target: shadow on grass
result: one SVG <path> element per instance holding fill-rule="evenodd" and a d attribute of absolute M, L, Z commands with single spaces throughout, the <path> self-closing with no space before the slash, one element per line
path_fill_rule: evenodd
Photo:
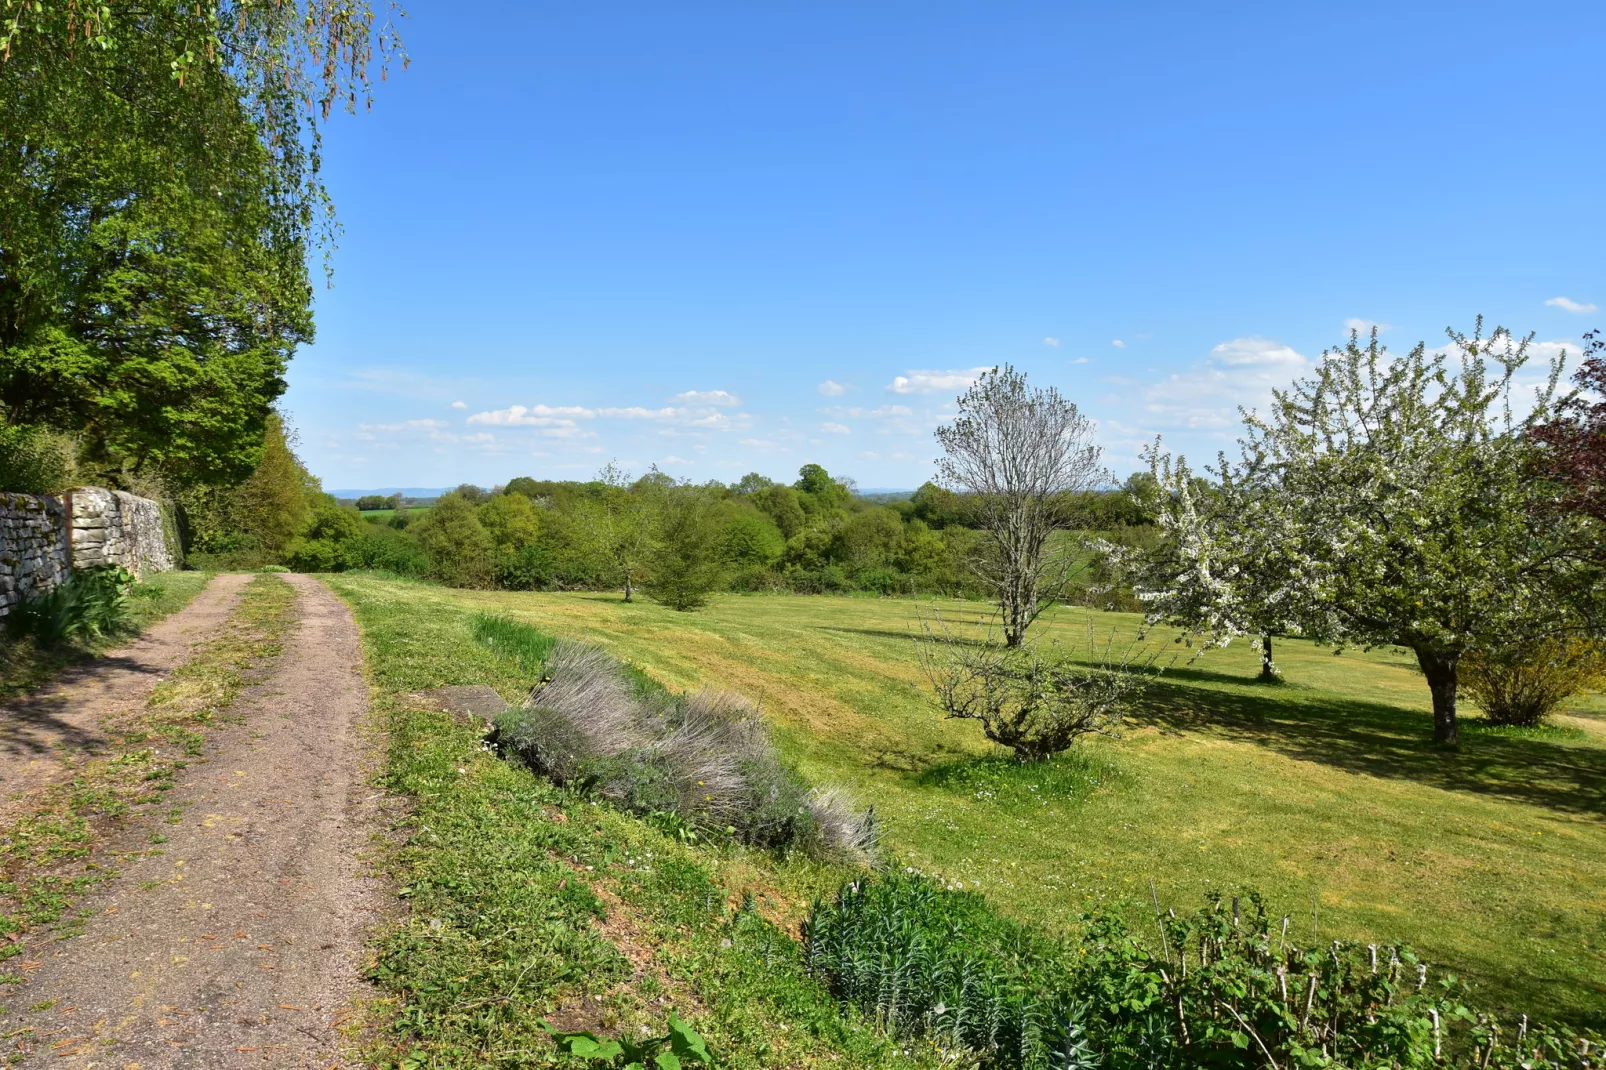
<path fill-rule="evenodd" d="M 1575 743 L 1570 733 L 1499 733 L 1464 720 L 1460 749 L 1449 753 L 1433 746 L 1431 715 L 1375 702 L 1336 698 L 1296 688 L 1247 685 L 1238 677 L 1232 690 L 1187 685 L 1178 671 L 1153 684 L 1135 721 L 1174 731 L 1205 730 L 1255 744 L 1293 758 L 1387 779 L 1408 780 L 1443 790 L 1495 796 L 1566 812 L 1598 815 L 1606 811 L 1606 748 Z"/>
<path fill-rule="evenodd" d="M 1037 810 L 1052 804 L 1065 805 L 1079 803 L 1101 788 L 1118 782 L 1124 776 L 1116 766 L 1073 749 L 1047 761 L 1023 764 L 1008 755 L 973 756 L 948 761 L 927 767 L 911 778 L 915 784 L 994 804 L 1004 811 L 1014 813 Z"/>

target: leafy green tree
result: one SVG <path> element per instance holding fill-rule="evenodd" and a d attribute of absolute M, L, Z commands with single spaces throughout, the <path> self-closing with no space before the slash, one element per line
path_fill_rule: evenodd
<path fill-rule="evenodd" d="M 533 500 L 541 496 L 540 486 L 532 477 L 521 476 L 510 479 L 504 488 L 504 493 L 511 494 L 518 494 Z"/>
<path fill-rule="evenodd" d="M 181 490 L 177 498 L 188 547 L 202 553 L 260 553 L 265 560 L 277 560 L 291 539 L 306 532 L 314 509 L 326 499 L 316 478 L 310 474 L 295 453 L 296 435 L 275 411 L 267 417 L 260 458 L 250 476 L 235 486 L 197 486 Z"/>
<path fill-rule="evenodd" d="M 735 508 L 728 511 L 720 538 L 721 552 L 728 563 L 737 568 L 769 568 L 779 562 L 787 547 L 777 526 L 767 515 L 752 508 Z"/>
<path fill-rule="evenodd" d="M 1469 652 L 1498 650 L 1523 641 L 1601 631 L 1606 588 L 1596 556 L 1602 531 L 1586 517 L 1558 509 L 1564 491 L 1536 476 L 1538 448 L 1526 433 L 1553 416 L 1560 363 L 1554 364 L 1528 415 L 1517 416 L 1516 375 L 1529 362 L 1528 339 L 1518 341 L 1502 328 L 1484 337 L 1481 318 L 1471 337 L 1452 331 L 1446 351 L 1430 352 L 1421 343 L 1403 357 L 1389 354 L 1375 336 L 1326 352 L 1313 377 L 1278 392 L 1267 416 L 1248 415 L 1241 462 L 1222 463 L 1220 501 L 1207 513 L 1182 511 L 1171 522 L 1187 568 L 1181 596 L 1198 600 L 1190 615 L 1219 642 L 1263 628 L 1259 614 L 1273 603 L 1288 629 L 1320 643 L 1401 646 L 1414 651 L 1432 696 L 1436 742 L 1450 747 L 1458 743 L 1458 667 Z M 1165 600 L 1179 596 L 1175 585 L 1153 592 Z M 1245 540 L 1232 534 L 1249 528 L 1266 534 Z M 1170 487 L 1184 483 L 1174 468 Z"/>
<path fill-rule="evenodd" d="M 756 491 L 751 495 L 755 505 L 772 519 L 784 537 L 789 540 L 801 532 L 808 520 L 801 503 L 798 492 L 791 487 L 782 485 L 773 485 Z"/>
<path fill-rule="evenodd" d="M 461 495 L 454 493 L 439 499 L 427 514 L 410 529 L 429 558 L 431 575 L 449 586 L 468 588 L 489 587 L 493 577 L 495 547 L 492 538 L 478 518 L 475 505 Z"/>
<path fill-rule="evenodd" d="M 703 487 L 675 486 L 664 491 L 656 505 L 651 558 L 648 576 L 642 587 L 651 598 L 678 611 L 691 611 L 705 606 L 711 593 L 724 583 L 726 565 L 720 548 L 721 520 L 718 503 Z"/>
<path fill-rule="evenodd" d="M 540 535 L 540 514 L 528 497 L 515 493 L 504 493 L 493 498 L 478 508 L 477 515 L 480 522 L 490 536 L 494 546 L 499 553 L 513 552 L 534 544 Z"/>
<path fill-rule="evenodd" d="M 800 504 L 805 513 L 812 515 L 844 513 L 852 506 L 852 493 L 848 486 L 830 476 L 827 470 L 820 465 L 810 463 L 799 469 L 799 478 L 793 486 L 800 496 Z"/>
<path fill-rule="evenodd" d="M 201 69 L 182 87 L 172 77 L 170 37 L 130 32 L 111 49 L 51 47 L 48 35 L 17 38 L 10 58 L 0 62 L 0 98 L 8 102 L 0 133 L 0 415 L 8 424 L 35 425 L 72 434 L 91 477 L 116 484 L 157 473 L 172 484 L 229 483 L 246 477 L 257 464 L 271 403 L 284 391 L 284 368 L 295 346 L 311 337 L 304 220 L 280 188 L 279 160 L 261 140 L 233 80 L 215 66 Z"/>
<path fill-rule="evenodd" d="M 369 511 L 382 510 L 391 507 L 390 499 L 382 495 L 375 494 L 361 496 L 356 500 L 355 507 L 360 511 Z"/>
<path fill-rule="evenodd" d="M 360 564 L 359 545 L 363 537 L 363 522 L 356 509 L 340 506 L 327 495 L 313 508 L 305 531 L 288 542 L 284 549 L 285 563 L 295 570 L 305 572 L 338 572 Z"/>
<path fill-rule="evenodd" d="M 654 520 L 652 504 L 661 491 L 656 467 L 633 486 L 629 474 L 610 461 L 599 473 L 593 484 L 594 494 L 586 500 L 582 512 L 596 557 L 607 563 L 615 578 L 622 582 L 624 602 L 631 602 L 640 570 L 651 554 L 651 539 Z"/>

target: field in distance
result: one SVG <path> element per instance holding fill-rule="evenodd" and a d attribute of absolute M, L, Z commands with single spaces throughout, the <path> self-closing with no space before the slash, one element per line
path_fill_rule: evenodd
<path fill-rule="evenodd" d="M 1151 879 L 1162 906 L 1194 907 L 1208 891 L 1259 890 L 1305 942 L 1341 938 L 1408 943 L 1481 989 L 1481 1003 L 1606 1025 L 1606 702 L 1597 696 L 1577 702 L 1549 729 L 1494 729 L 1469 716 L 1457 755 L 1433 750 L 1425 683 L 1401 651 L 1334 652 L 1291 640 L 1278 643 L 1285 685 L 1257 683 L 1258 654 L 1243 645 L 1176 660 L 1121 739 L 1099 739 L 1045 766 L 1018 767 L 985 742 L 974 724 L 941 720 L 928 699 L 912 640 L 921 615 L 939 611 L 950 625 L 974 630 L 987 607 L 974 603 L 768 595 L 719 597 L 701 614 L 675 613 L 650 603 L 624 604 L 616 594 L 472 592 L 349 574 L 342 581 L 406 614 L 502 613 L 560 636 L 597 641 L 673 688 L 728 687 L 759 701 L 785 748 L 813 782 L 845 786 L 883 818 L 889 847 L 899 861 L 975 887 L 1011 914 L 1066 930 L 1092 905 L 1116 906 L 1152 930 Z M 1135 634 L 1137 616 L 1063 608 L 1042 624 L 1042 640 L 1074 655 L 1085 648 L 1088 619 L 1099 636 Z"/>

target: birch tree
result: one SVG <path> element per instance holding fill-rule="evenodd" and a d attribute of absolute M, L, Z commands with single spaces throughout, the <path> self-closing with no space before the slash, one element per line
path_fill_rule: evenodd
<path fill-rule="evenodd" d="M 1049 542 L 1054 532 L 1070 527 L 1075 516 L 1069 496 L 1096 487 L 1106 476 L 1099 447 L 1093 441 L 1093 423 L 1055 389 L 1030 388 L 1025 374 L 1006 364 L 985 374 L 958 400 L 959 412 L 954 421 L 935 432 L 944 455 L 937 463 L 939 483 L 965 495 L 972 520 L 984 533 L 986 552 L 972 563 L 979 578 L 996 595 L 1006 647 L 1020 647 L 1033 620 L 1062 595 L 1070 577 L 1070 555 L 1050 553 Z"/>

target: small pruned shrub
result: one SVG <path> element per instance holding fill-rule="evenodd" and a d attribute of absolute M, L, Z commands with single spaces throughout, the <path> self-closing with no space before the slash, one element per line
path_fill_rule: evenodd
<path fill-rule="evenodd" d="M 1606 687 L 1606 648 L 1594 640 L 1574 639 L 1555 639 L 1511 646 L 1495 651 L 1470 653 L 1459 662 L 1459 685 L 1468 697 L 1482 709 L 1487 720 L 1497 725 L 1531 727 L 1539 725 L 1569 697 Z"/>
<path fill-rule="evenodd" d="M 130 594 L 135 582 L 133 575 L 121 567 L 111 566 L 75 572 L 64 582 L 44 593 L 14 606 L 6 621 L 8 631 L 15 637 L 31 637 L 40 647 L 51 648 L 70 643 L 86 644 L 126 632 L 131 628 Z"/>
<path fill-rule="evenodd" d="M 1100 648 L 1089 625 L 1087 640 L 1090 665 L 1045 656 L 1033 646 L 1008 647 L 989 636 L 978 641 L 953 634 L 940 619 L 925 622 L 924 637 L 917 641 L 921 665 L 935 693 L 938 706 L 948 718 L 977 721 L 988 740 L 1011 749 L 1020 762 L 1040 762 L 1073 746 L 1080 738 L 1092 734 L 1112 734 L 1155 675 L 1155 651 L 1144 652 L 1131 645 L 1117 651 L 1113 635 Z"/>
<path fill-rule="evenodd" d="M 1435 1065 L 1592 1069 L 1601 1067 L 1601 1038 L 1520 1020 L 1503 1022 L 1468 1006 L 1454 976 L 1438 977 L 1407 948 L 1342 942 L 1306 949 L 1287 939 L 1287 920 L 1271 918 L 1259 897 L 1209 897 L 1207 906 L 1191 916 L 1156 915 L 1154 940 L 1142 941 L 1115 915 L 1089 916 L 1079 941 L 1064 941 L 998 916 L 980 895 L 949 888 L 920 874 L 904 873 L 849 882 L 831 901 L 817 902 L 804 928 L 805 961 L 839 999 L 872 1015 L 890 1031 L 970 1051 L 983 1068 L 1103 1067 L 1112 1070 L 1145 1068 L 1264 1067 L 1402 1068 Z"/>
<path fill-rule="evenodd" d="M 496 721 L 498 743 L 554 782 L 592 793 L 627 811 L 647 816 L 664 815 L 701 835 L 725 835 L 756 846 L 866 862 L 874 850 L 874 816 L 854 814 L 840 795 L 812 793 L 799 774 L 782 759 L 755 707 L 739 695 L 710 691 L 672 695 L 594 646 L 541 637 L 534 630 L 501 618 L 481 617 L 475 621 L 476 635 L 505 655 L 539 665 L 542 681 L 524 705 L 507 709 Z"/>

